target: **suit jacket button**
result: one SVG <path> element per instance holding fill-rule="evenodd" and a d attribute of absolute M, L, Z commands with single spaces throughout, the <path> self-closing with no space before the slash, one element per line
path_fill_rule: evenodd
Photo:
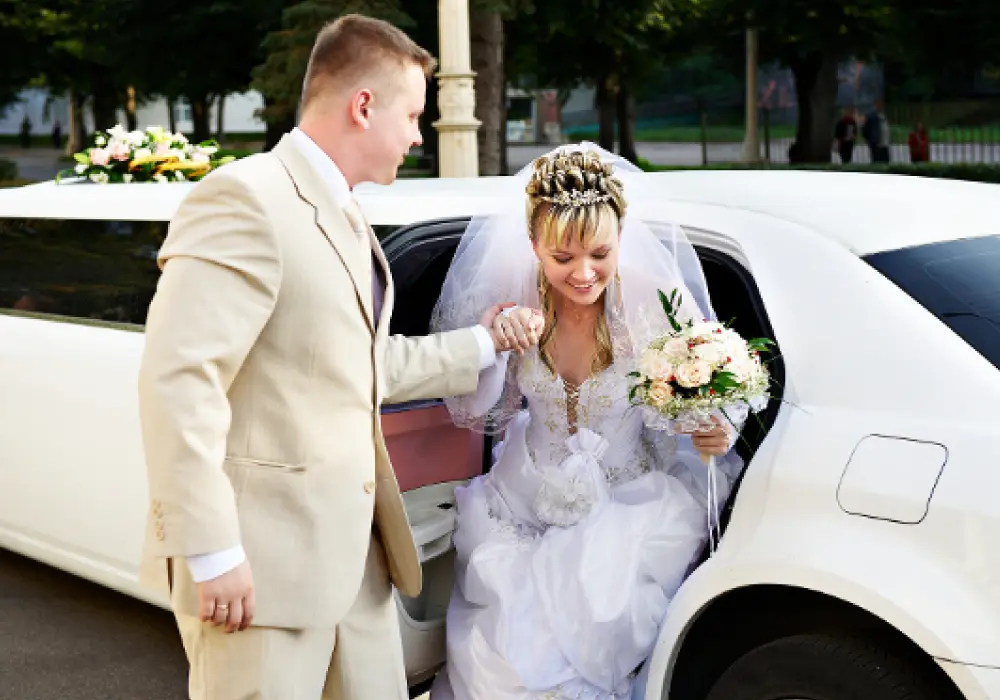
<path fill-rule="evenodd" d="M 374 481 L 369 481 L 364 484 L 364 489 L 366 493 L 371 494 L 375 491 L 376 485 Z"/>

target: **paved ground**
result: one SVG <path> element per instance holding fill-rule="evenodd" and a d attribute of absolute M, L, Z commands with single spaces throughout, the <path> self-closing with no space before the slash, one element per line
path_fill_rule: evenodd
<path fill-rule="evenodd" d="M 168 613 L 0 549 L 0 700 L 186 700 L 186 663 L 172 618 Z"/>

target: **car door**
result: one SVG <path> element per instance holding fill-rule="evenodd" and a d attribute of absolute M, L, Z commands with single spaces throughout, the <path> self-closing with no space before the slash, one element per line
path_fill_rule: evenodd
<path fill-rule="evenodd" d="M 455 426 L 442 399 L 382 406 L 382 424 L 390 455 L 398 479 L 423 568 L 424 586 L 419 598 L 398 597 L 407 675 L 413 685 L 429 679 L 445 660 L 444 618 L 453 583 L 454 488 L 484 471 L 487 466 L 488 438 Z M 420 337 L 428 333 L 431 314 L 456 247 L 467 222 L 463 218 L 422 223 L 396 230 L 382 242 L 390 264 L 397 293 L 389 333 Z"/>

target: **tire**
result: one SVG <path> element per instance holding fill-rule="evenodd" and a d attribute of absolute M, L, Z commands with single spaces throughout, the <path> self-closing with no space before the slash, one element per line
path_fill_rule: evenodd
<path fill-rule="evenodd" d="M 954 696 L 943 689 L 927 668 L 917 666 L 875 641 L 851 637 L 816 634 L 803 634 L 779 639 L 758 647 L 737 660 L 722 674 L 709 693 L 706 700 L 941 700 Z"/>

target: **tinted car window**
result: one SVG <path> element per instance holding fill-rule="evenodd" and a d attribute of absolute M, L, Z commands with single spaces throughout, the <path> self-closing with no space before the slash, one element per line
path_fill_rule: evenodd
<path fill-rule="evenodd" d="M 150 222 L 41 219 L 0 219 L 0 309 L 122 323 L 143 325 L 159 274 L 155 257 L 167 231 L 167 222 Z"/>
<path fill-rule="evenodd" d="M 916 247 L 869 256 L 868 262 L 947 325 L 993 364 L 1000 368 L 1000 235 Z"/>

